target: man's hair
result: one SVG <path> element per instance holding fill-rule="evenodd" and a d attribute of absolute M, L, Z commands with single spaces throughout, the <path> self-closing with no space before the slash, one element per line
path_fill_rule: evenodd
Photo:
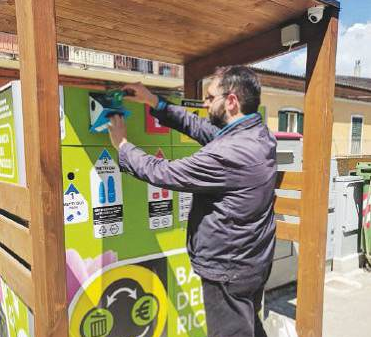
<path fill-rule="evenodd" d="M 236 65 L 232 66 L 218 67 L 213 76 L 214 77 L 220 78 L 219 87 L 223 89 L 223 93 L 232 93 L 236 95 L 241 105 L 241 112 L 245 114 L 256 112 L 260 103 L 261 88 L 259 80 L 255 72 L 246 66 L 240 65 Z"/>

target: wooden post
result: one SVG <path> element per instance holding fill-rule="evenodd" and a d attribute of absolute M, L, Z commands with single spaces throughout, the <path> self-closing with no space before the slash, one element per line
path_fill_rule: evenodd
<path fill-rule="evenodd" d="M 185 98 L 190 99 L 201 99 L 202 95 L 202 79 L 195 77 L 193 72 L 191 68 L 187 65 L 185 65 L 184 68 L 184 86 Z"/>
<path fill-rule="evenodd" d="M 24 125 L 27 184 L 30 191 L 30 200 L 31 212 L 30 229 L 32 237 L 33 261 L 32 270 L 32 279 L 34 284 L 35 318 L 35 337 L 68 337 L 67 303 L 66 292 L 63 205 L 59 113 L 58 75 L 56 47 L 55 8 L 54 0 L 16 0 L 17 30 L 19 39 L 20 61 L 20 71 Z"/>
<path fill-rule="evenodd" d="M 329 9 L 324 21 L 327 23 L 320 35 L 313 35 L 312 40 L 308 42 L 307 72 L 306 89 L 304 108 L 305 114 L 303 156 L 303 183 L 299 257 L 297 319 L 297 329 L 299 337 L 320 337 L 322 333 L 323 303 L 327 225 L 329 177 L 331 150 L 333 116 L 332 111 L 333 107 L 335 84 L 335 68 L 338 21 L 338 10 Z"/>

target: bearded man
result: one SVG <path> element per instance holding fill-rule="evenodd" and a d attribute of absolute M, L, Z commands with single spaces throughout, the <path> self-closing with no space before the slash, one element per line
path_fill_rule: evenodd
<path fill-rule="evenodd" d="M 194 270 L 202 279 L 208 337 L 243 337 L 266 336 L 258 315 L 261 305 L 263 290 L 271 269 L 275 244 L 275 229 L 273 205 L 276 176 L 276 139 L 262 122 L 262 116 L 257 112 L 260 102 L 261 88 L 256 73 L 244 66 L 229 66 L 216 69 L 203 104 L 208 110 L 209 118 L 200 118 L 193 114 L 188 114 L 184 108 L 169 103 L 161 97 L 154 95 L 140 83 L 122 87 L 133 95 L 124 99 L 151 105 L 151 113 L 163 125 L 177 130 L 196 140 L 204 147 L 189 157 L 172 161 L 149 155 L 128 141 L 124 120 L 117 115 L 111 118 L 110 133 L 112 143 L 119 151 L 119 162 L 123 171 L 153 185 L 173 190 L 193 193 L 193 203 L 190 211 L 187 232 L 187 249 Z"/>

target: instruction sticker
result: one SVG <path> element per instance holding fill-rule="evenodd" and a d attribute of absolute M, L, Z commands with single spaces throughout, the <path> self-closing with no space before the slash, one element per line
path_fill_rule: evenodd
<path fill-rule="evenodd" d="M 68 188 L 64 194 L 64 224 L 75 224 L 88 221 L 89 217 L 88 210 L 88 206 L 87 202 L 83 196 L 73 184 L 70 184 Z"/>
<path fill-rule="evenodd" d="M 193 195 L 192 193 L 183 192 L 179 192 L 178 197 L 179 195 L 179 220 L 180 222 L 184 221 L 188 221 L 188 218 L 191 206 L 192 205 Z"/>
<path fill-rule="evenodd" d="M 148 199 L 149 221 L 149 225 L 150 229 L 159 229 L 173 226 L 173 192 L 169 190 L 148 184 Z M 156 155 L 157 158 L 165 158 L 163 153 L 160 148 Z"/>
<path fill-rule="evenodd" d="M 99 157 L 90 173 L 91 195 L 93 212 L 94 238 L 101 238 L 119 235 L 123 233 L 123 203 L 121 177 L 119 167 L 113 159 L 108 151 L 105 148 Z"/>

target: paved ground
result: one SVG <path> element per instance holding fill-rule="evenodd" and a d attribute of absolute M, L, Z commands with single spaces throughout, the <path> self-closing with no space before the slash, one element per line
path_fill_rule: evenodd
<path fill-rule="evenodd" d="M 343 274 L 331 272 L 326 274 L 325 285 L 323 326 L 323 337 L 371 337 L 371 273 L 360 269 L 349 273 Z M 265 326 L 269 337 L 296 337 L 294 326 L 294 321 L 296 305 L 296 284 L 291 284 L 282 288 L 268 292 L 265 296 Z"/>

